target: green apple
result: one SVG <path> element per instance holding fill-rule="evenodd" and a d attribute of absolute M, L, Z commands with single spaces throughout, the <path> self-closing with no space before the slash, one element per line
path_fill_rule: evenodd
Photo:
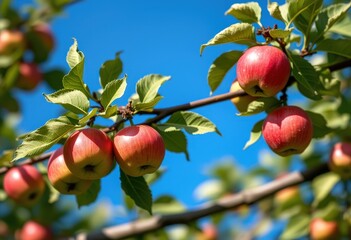
<path fill-rule="evenodd" d="M 254 97 L 250 95 L 244 95 L 246 96 L 242 96 L 236 97 L 231 99 L 231 101 L 236 107 L 239 112 L 244 113 L 242 112 L 247 112 L 249 104 L 255 100 L 259 98 L 258 97 Z M 231 85 L 230 92 L 236 92 L 240 90 L 243 90 L 239 84 L 239 83 L 236 79 Z"/>

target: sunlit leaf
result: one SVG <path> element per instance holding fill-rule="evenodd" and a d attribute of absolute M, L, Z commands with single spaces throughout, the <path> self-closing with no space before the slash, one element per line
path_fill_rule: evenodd
<path fill-rule="evenodd" d="M 246 149 L 253 144 L 258 141 L 262 133 L 262 127 L 264 120 L 261 120 L 257 122 L 253 127 L 250 134 L 250 138 L 246 143 L 244 147 L 244 151 Z"/>
<path fill-rule="evenodd" d="M 120 53 L 122 52 L 117 52 L 116 55 L 115 59 L 106 61 L 101 67 L 100 70 L 100 83 L 103 89 L 104 88 L 105 88 L 108 83 L 118 78 L 121 73 L 122 73 L 123 65 L 123 64 L 120 58 Z"/>
<path fill-rule="evenodd" d="M 75 67 L 78 64 L 83 61 L 84 57 L 83 53 L 80 51 L 78 51 L 78 44 L 76 39 L 74 37 L 74 42 L 71 46 L 67 54 L 66 59 L 66 60 L 68 64 L 71 69 Z"/>
<path fill-rule="evenodd" d="M 181 131 L 167 131 L 167 128 L 163 128 L 158 126 L 156 126 L 156 128 L 162 137 L 164 141 L 166 149 L 169 151 L 179 153 L 184 153 L 186 157 L 187 160 L 190 160 L 189 154 L 187 148 L 187 140 L 185 134 Z"/>
<path fill-rule="evenodd" d="M 164 76 L 157 74 L 152 74 L 142 77 L 137 83 L 136 89 L 139 96 L 139 99 L 141 103 L 147 103 L 152 101 L 157 97 L 159 88 L 160 88 L 163 83 L 169 80 L 170 80 L 170 76 Z"/>
<path fill-rule="evenodd" d="M 122 97 L 125 91 L 127 84 L 126 80 L 127 76 L 124 77 L 124 78 L 116 80 L 113 80 L 106 84 L 104 89 L 101 95 L 101 103 L 104 108 L 107 109 L 113 102 L 114 101 L 119 98 Z"/>
<path fill-rule="evenodd" d="M 331 53 L 338 55 L 343 56 L 350 59 L 351 57 L 351 40 L 349 39 L 325 39 L 320 42 L 317 45 L 315 49 L 315 50 L 319 51 L 323 51 Z"/>
<path fill-rule="evenodd" d="M 261 9 L 258 3 L 256 2 L 249 2 L 247 3 L 236 3 L 231 6 L 229 10 L 227 10 L 225 14 L 228 14 L 233 16 L 239 20 L 243 22 L 250 23 L 256 23 L 260 22 L 261 16 Z"/>

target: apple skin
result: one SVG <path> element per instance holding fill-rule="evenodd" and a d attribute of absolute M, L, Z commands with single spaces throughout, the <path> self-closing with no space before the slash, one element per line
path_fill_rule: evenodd
<path fill-rule="evenodd" d="M 302 109 L 296 106 L 283 106 L 276 109 L 269 113 L 264 122 L 262 128 L 262 133 L 264 138 L 266 142 L 273 152 L 281 156 L 288 156 L 294 154 L 299 154 L 303 152 L 308 146 L 312 138 L 313 134 L 313 126 L 311 121 L 309 117 L 306 112 Z"/>
<path fill-rule="evenodd" d="M 320 218 L 314 218 L 310 223 L 310 238 L 313 240 L 330 240 L 339 239 L 339 230 L 338 223 L 335 221 L 325 221 L 324 219 Z"/>
<path fill-rule="evenodd" d="M 92 181 L 90 180 L 84 180 L 76 177 L 68 168 L 65 162 L 63 154 L 63 148 L 61 147 L 54 152 L 50 157 L 48 163 L 48 178 L 53 187 L 61 193 L 64 194 L 68 194 L 77 195 L 86 192 L 91 185 Z"/>
<path fill-rule="evenodd" d="M 245 92 L 252 96 L 267 97 L 271 97 L 275 95 L 285 87 L 289 78 L 291 69 L 289 60 L 282 50 L 276 47 L 270 46 L 254 46 L 245 51 L 243 55 L 238 60 L 236 69 L 238 82 Z"/>
<path fill-rule="evenodd" d="M 231 99 L 231 101 L 235 106 L 239 112 L 244 113 L 242 112 L 247 112 L 248 106 L 251 102 L 252 102 L 259 98 L 258 97 L 254 97 L 250 95 L 245 95 L 247 96 L 242 96 L 236 97 Z M 243 90 L 239 84 L 240 83 L 236 80 L 234 80 L 231 85 L 230 90 L 230 92 L 236 92 L 240 90 Z"/>
<path fill-rule="evenodd" d="M 196 240 L 214 240 L 218 239 L 218 232 L 217 228 L 214 224 L 210 223 L 206 223 L 202 228 L 201 232 L 196 235 Z"/>
<path fill-rule="evenodd" d="M 160 167 L 165 155 L 165 146 L 162 137 L 156 130 L 149 126 L 145 125 L 138 125 L 136 126 L 129 126 L 119 131 L 114 138 L 114 152 L 117 162 L 124 173 L 130 176 L 135 177 L 143 176 L 143 175 L 155 172 Z"/>
<path fill-rule="evenodd" d="M 21 229 L 18 234 L 18 240 L 50 240 L 54 239 L 53 233 L 51 229 L 52 228 L 50 228 L 32 220 L 26 222 Z"/>
<path fill-rule="evenodd" d="M 19 49 L 25 49 L 26 43 L 24 35 L 21 31 L 15 30 L 4 30 L 0 32 L 0 55 L 9 55 Z"/>
<path fill-rule="evenodd" d="M 34 166 L 30 165 L 23 165 L 14 167 L 7 171 L 4 177 L 3 183 L 4 185 L 4 189 L 9 198 L 13 199 L 17 203 L 21 205 L 27 206 L 31 206 L 35 204 L 39 200 L 43 194 L 45 189 L 45 184 L 44 179 L 42 175 Z"/>
<path fill-rule="evenodd" d="M 33 63 L 21 62 L 19 66 L 19 77 L 17 83 L 17 87 L 23 90 L 32 90 L 36 88 L 38 84 L 42 81 L 43 77 L 43 76 L 37 64 Z"/>
<path fill-rule="evenodd" d="M 329 161 L 328 163 L 331 170 L 336 173 L 340 175 L 341 178 L 346 179 L 350 179 L 351 177 L 351 143 L 347 142 L 339 142 L 334 145 L 330 153 Z"/>
<path fill-rule="evenodd" d="M 55 39 L 49 25 L 44 23 L 41 23 L 34 26 L 33 25 L 32 32 L 35 34 L 40 38 L 46 50 L 49 52 L 53 50 L 55 46 Z"/>
<path fill-rule="evenodd" d="M 98 129 L 90 128 L 75 131 L 66 141 L 63 148 L 64 159 L 68 168 L 77 178 L 90 180 L 99 179 L 110 173 L 114 166 L 113 145 L 112 141 L 109 138 L 104 132 Z"/>

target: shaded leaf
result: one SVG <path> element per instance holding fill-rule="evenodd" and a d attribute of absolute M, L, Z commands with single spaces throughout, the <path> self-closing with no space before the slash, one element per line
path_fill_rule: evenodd
<path fill-rule="evenodd" d="M 289 37 L 289 36 L 291 33 L 293 29 L 294 28 L 291 28 L 287 30 L 277 29 L 273 29 L 269 31 L 270 36 L 274 38 L 285 38 Z"/>
<path fill-rule="evenodd" d="M 236 3 L 231 6 L 229 10 L 227 10 L 225 14 L 228 14 L 233 16 L 239 20 L 243 22 L 250 23 L 259 23 L 261 18 L 261 9 L 258 3 L 256 2 L 250 2 L 246 3 Z"/>
<path fill-rule="evenodd" d="M 162 137 L 164 141 L 166 149 L 169 151 L 177 153 L 184 153 L 186 157 L 187 160 L 190 160 L 189 154 L 187 148 L 187 140 L 185 134 L 181 131 L 167 131 L 167 128 L 164 128 L 157 125 L 156 128 Z"/>
<path fill-rule="evenodd" d="M 264 120 L 261 120 L 257 122 L 253 127 L 250 134 L 250 138 L 246 143 L 243 149 L 245 150 L 246 149 L 253 144 L 258 141 L 262 133 L 262 128 Z"/>
<path fill-rule="evenodd" d="M 340 181 L 340 176 L 333 172 L 330 172 L 316 177 L 312 182 L 312 187 L 314 195 L 314 200 L 312 204 L 314 206 L 316 206 L 329 195 L 332 190 L 336 184 Z"/>
<path fill-rule="evenodd" d="M 325 39 L 320 42 L 317 45 L 315 49 L 315 50 L 319 51 L 323 51 L 331 53 L 338 55 L 343 56 L 350 59 L 351 57 L 351 40 L 349 39 Z"/>
<path fill-rule="evenodd" d="M 5 167 L 5 166 L 7 167 L 11 165 L 11 162 L 13 158 L 14 152 L 13 150 L 4 150 L 0 156 L 0 167 Z"/>
<path fill-rule="evenodd" d="M 85 83 L 84 85 L 83 79 L 84 63 L 84 57 L 81 62 L 80 62 L 72 68 L 68 74 L 63 77 L 62 83 L 65 89 L 67 89 L 78 90 L 82 92 L 88 97 L 90 96 L 89 90 Z"/>
<path fill-rule="evenodd" d="M 306 112 L 309 116 L 312 122 L 313 126 L 313 138 L 321 138 L 328 134 L 332 132 L 332 129 L 327 126 L 327 122 L 324 117 L 320 114 L 309 111 L 306 111 Z"/>
<path fill-rule="evenodd" d="M 83 194 L 76 195 L 76 200 L 78 207 L 79 208 L 83 206 L 86 206 L 96 201 L 101 188 L 101 182 L 99 178 L 98 180 L 94 180 L 91 185 L 86 192 L 82 193 Z"/>
<path fill-rule="evenodd" d="M 279 239 L 285 240 L 298 239 L 301 237 L 306 236 L 309 232 L 310 215 L 300 213 L 294 216 L 289 219 L 288 223 Z"/>
<path fill-rule="evenodd" d="M 264 111 L 269 111 L 274 108 L 280 105 L 280 101 L 277 98 L 273 97 L 261 97 L 263 98 L 259 98 L 253 101 L 248 104 L 247 111 L 245 112 L 238 113 L 239 116 L 247 116 L 263 112 Z"/>

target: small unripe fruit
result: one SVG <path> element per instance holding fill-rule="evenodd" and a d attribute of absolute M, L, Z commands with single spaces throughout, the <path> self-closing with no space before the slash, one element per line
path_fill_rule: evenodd
<path fill-rule="evenodd" d="M 112 142 L 106 134 L 102 131 L 97 129 L 91 128 L 87 128 L 85 129 L 79 130 L 73 133 L 66 141 L 63 148 L 64 159 L 67 166 L 70 171 L 77 177 L 83 179 L 99 179 L 105 176 L 110 173 L 114 166 L 114 162 Z"/>
<path fill-rule="evenodd" d="M 48 227 L 41 224 L 35 221 L 27 221 L 23 226 L 18 235 L 18 240 L 50 240 L 54 239 L 52 230 Z"/>
<path fill-rule="evenodd" d="M 29 63 L 23 62 L 19 64 L 19 77 L 17 83 L 17 87 L 24 90 L 32 90 L 42 81 L 43 77 L 41 72 L 37 64 L 33 63 Z"/>
<path fill-rule="evenodd" d="M 286 86 L 290 75 L 290 63 L 286 55 L 279 48 L 271 46 L 254 46 L 245 51 L 243 55 L 239 59 L 237 63 L 237 78 L 240 85 L 244 90 L 246 92 L 252 96 L 269 97 L 274 96 Z"/>
<path fill-rule="evenodd" d="M 68 168 L 64 160 L 63 152 L 63 148 L 58 148 L 50 157 L 48 163 L 48 178 L 50 182 L 56 190 L 63 194 L 76 194 L 74 195 L 80 194 L 86 192 L 91 185 L 92 181 L 90 180 L 84 180 L 76 177 Z"/>
<path fill-rule="evenodd" d="M 25 48 L 25 38 L 22 32 L 17 30 L 4 30 L 0 32 L 0 55 L 9 55 L 19 50 L 20 49 L 24 50 Z"/>
<path fill-rule="evenodd" d="M 136 177 L 155 172 L 160 166 L 164 158 L 165 152 L 165 146 L 162 137 L 156 130 L 149 126 L 145 125 L 140 125 L 136 126 L 129 126 L 119 131 L 114 138 L 114 152 L 117 162 L 124 173 L 130 176 Z"/>
<path fill-rule="evenodd" d="M 351 178 L 351 143 L 345 142 L 339 142 L 334 145 L 331 151 L 329 159 L 329 166 L 331 170 L 340 175 L 343 179 L 347 179 Z"/>
<path fill-rule="evenodd" d="M 339 230 L 338 223 L 335 221 L 326 221 L 320 218 L 316 218 L 311 221 L 310 226 L 310 236 L 311 240 L 332 240 L 339 239 Z"/>
<path fill-rule="evenodd" d="M 50 51 L 52 51 L 55 46 L 55 40 L 52 32 L 48 24 L 43 23 L 35 25 L 32 29 L 32 32 L 38 36 L 43 44 L 45 48 L 45 50 Z"/>
<path fill-rule="evenodd" d="M 308 146 L 312 138 L 313 134 L 313 126 L 311 121 L 307 113 L 302 109 L 298 107 L 294 106 L 282 106 L 269 113 L 263 124 L 262 131 L 263 136 L 266 142 L 273 152 L 281 156 L 285 156 L 302 153 Z"/>
<path fill-rule="evenodd" d="M 254 97 L 250 95 L 244 95 L 246 96 L 242 96 L 236 97 L 231 99 L 231 101 L 235 106 L 239 112 L 247 112 L 249 104 L 257 99 L 258 99 L 258 97 Z M 230 90 L 230 92 L 236 92 L 242 89 L 239 84 L 237 80 L 234 80 L 232 84 Z"/>
<path fill-rule="evenodd" d="M 45 183 L 42 175 L 34 166 L 30 165 L 23 165 L 21 166 L 13 167 L 5 173 L 3 184 L 4 182 L 4 189 L 9 198 L 13 199 L 17 203 L 26 206 L 31 206 L 37 202 L 43 194 L 45 189 Z"/>

